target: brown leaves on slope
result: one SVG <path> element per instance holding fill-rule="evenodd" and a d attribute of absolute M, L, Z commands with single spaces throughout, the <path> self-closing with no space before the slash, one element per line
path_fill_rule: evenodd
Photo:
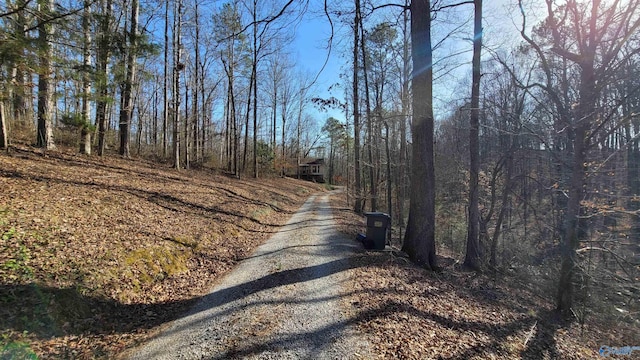
<path fill-rule="evenodd" d="M 82 156 L 63 152 L 47 152 L 45 156 L 27 147 L 15 147 L 10 154 L 0 154 L 0 322 L 0 358 L 25 342 L 42 358 L 109 358 L 144 337 L 150 329 L 176 317 L 212 286 L 215 281 L 277 229 L 310 194 L 319 190 L 314 184 L 288 179 L 240 180 L 205 171 L 177 171 L 154 163 Z"/>
<path fill-rule="evenodd" d="M 460 271 L 453 266 L 453 259 L 439 258 L 439 264 L 446 267 L 441 273 L 429 272 L 414 265 L 405 258 L 389 252 L 365 252 L 356 258 L 351 277 L 353 281 L 344 301 L 351 306 L 351 315 L 361 331 L 369 336 L 380 358 L 397 359 L 582 359 L 599 357 L 598 350 L 601 345 L 624 346 L 639 341 L 637 332 L 631 333 L 629 329 L 611 329 L 593 321 L 581 328 L 579 324 L 563 322 L 556 318 L 548 299 L 553 299 L 553 295 L 540 295 L 528 290 L 526 284 L 519 284 L 506 277 L 493 279 L 489 276 Z M 365 230 L 364 218 L 350 211 L 342 196 L 332 196 L 332 206 L 340 231 L 351 237 Z"/>

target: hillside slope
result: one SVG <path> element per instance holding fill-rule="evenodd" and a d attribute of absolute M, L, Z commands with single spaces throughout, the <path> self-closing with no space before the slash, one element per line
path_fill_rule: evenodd
<path fill-rule="evenodd" d="M 0 331 L 0 355 L 34 353 L 43 358 L 107 358 L 149 335 L 149 330 L 174 318 L 189 306 L 224 274 L 279 228 L 310 194 L 322 190 L 316 184 L 290 179 L 239 180 L 207 171 L 175 171 L 167 166 L 141 161 L 80 156 L 70 152 L 49 152 L 45 154 L 27 147 L 18 147 L 0 155 Z"/>

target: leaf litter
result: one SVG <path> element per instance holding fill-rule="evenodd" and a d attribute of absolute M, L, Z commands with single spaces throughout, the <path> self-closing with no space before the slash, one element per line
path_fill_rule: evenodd
<path fill-rule="evenodd" d="M 226 273 L 280 227 L 310 194 L 322 189 L 316 185 L 289 179 L 237 180 L 212 171 L 175 171 L 164 165 L 144 161 L 81 156 L 70 151 L 42 152 L 18 145 L 8 154 L 0 153 L 0 357 L 91 359 L 110 359 L 157 333 L 162 325 L 180 316 Z M 600 345 L 620 346 L 640 344 L 637 328 L 608 326 L 591 319 L 583 327 L 575 323 L 563 323 L 554 317 L 551 294 L 539 295 L 511 279 L 463 272 L 455 268 L 453 257 L 439 256 L 444 268 L 440 273 L 428 272 L 415 266 L 396 252 L 363 252 L 354 259 L 352 282 L 342 301 L 361 331 L 371 338 L 379 358 L 426 359 L 556 359 L 597 358 Z M 332 198 L 332 210 L 342 232 L 353 238 L 365 229 L 363 218 L 350 211 L 343 196 Z"/>
<path fill-rule="evenodd" d="M 32 352 L 40 358 L 111 358 L 149 337 L 163 324 L 181 315 L 219 279 L 279 228 L 310 194 L 323 190 L 319 185 L 294 179 L 266 178 L 257 180 L 233 178 L 210 170 L 177 171 L 165 165 L 139 160 L 77 155 L 73 150 L 46 152 L 19 145 L 0 156 L 0 358 L 23 356 Z M 15 348 L 24 352 L 17 355 Z"/>
<path fill-rule="evenodd" d="M 636 325 L 604 323 L 597 317 L 588 318 L 583 327 L 576 322 L 564 322 L 556 317 L 553 305 L 554 294 L 540 294 L 533 291 L 530 286 L 506 275 L 477 274 L 460 270 L 452 256 L 447 256 L 446 248 L 439 248 L 438 263 L 444 268 L 439 272 L 431 272 L 414 265 L 399 251 L 362 251 L 351 271 L 351 289 L 344 301 L 349 304 L 360 331 L 370 336 L 376 352 L 381 358 L 396 359 L 592 359 L 601 357 L 598 351 L 602 345 L 617 347 L 640 345 L 640 333 Z M 355 240 L 357 234 L 366 230 L 365 218 L 352 212 L 346 202 L 345 195 L 332 195 L 332 208 L 340 231 Z M 631 356 L 612 356 L 612 358 L 640 358 L 640 350 Z"/>

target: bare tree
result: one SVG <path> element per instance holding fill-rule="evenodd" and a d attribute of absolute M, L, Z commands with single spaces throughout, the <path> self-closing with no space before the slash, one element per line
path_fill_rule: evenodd
<path fill-rule="evenodd" d="M 360 36 L 361 15 L 360 0 L 355 0 L 355 16 L 353 26 L 354 35 L 353 50 L 353 104 L 354 138 L 354 186 L 355 198 L 354 211 L 357 213 L 362 213 L 363 207 L 361 176 L 360 147 L 360 112 L 359 89 L 359 68 L 360 64 L 359 57 Z"/>
<path fill-rule="evenodd" d="M 180 169 L 180 110 L 181 101 L 180 82 L 180 75 L 185 66 L 182 62 L 182 30 L 181 32 L 182 22 L 183 4 L 182 0 L 177 0 L 175 5 L 176 9 L 174 13 L 173 49 L 174 55 L 173 67 L 172 71 L 173 75 L 173 152 L 174 168 Z"/>
<path fill-rule="evenodd" d="M 133 87 L 136 80 L 137 63 L 138 41 L 139 4 L 138 0 L 132 0 L 131 9 L 130 29 L 127 37 L 128 41 L 126 65 L 126 73 L 123 85 L 119 124 L 120 134 L 120 141 L 119 154 L 127 159 L 130 155 L 130 142 L 131 120 L 133 112 Z"/>
<path fill-rule="evenodd" d="M 413 0 L 410 5 L 411 15 L 411 37 L 412 43 L 413 75 L 412 87 L 413 97 L 412 103 L 413 115 L 411 128 L 412 136 L 411 198 L 408 222 L 402 250 L 408 254 L 413 261 L 430 269 L 436 269 L 435 228 L 435 184 L 434 139 L 433 91 L 432 85 L 433 79 L 433 58 L 431 38 L 431 4 L 429 0 Z"/>
<path fill-rule="evenodd" d="M 90 28 L 91 16 L 91 9 L 89 1 L 85 0 L 84 3 L 84 12 L 82 20 L 83 33 L 84 37 L 83 46 L 83 63 L 82 80 L 83 84 L 82 103 L 82 122 L 81 126 L 80 153 L 89 154 L 91 153 L 91 139 L 90 122 L 91 104 L 90 100 L 91 92 L 91 81 L 90 77 L 91 59 L 91 47 L 92 41 Z"/>
<path fill-rule="evenodd" d="M 39 58 L 40 62 L 38 81 L 38 108 L 37 135 L 36 146 L 47 149 L 51 149 L 55 148 L 53 136 L 53 95 L 54 89 L 52 76 L 53 72 L 53 51 L 51 43 L 54 35 L 54 23 L 49 19 L 53 16 L 53 9 L 55 5 L 52 0 L 40 0 L 38 3 L 40 8 L 41 18 L 38 27 L 38 45 L 40 49 L 40 54 Z"/>
<path fill-rule="evenodd" d="M 112 39 L 111 32 L 112 30 L 113 4 L 112 0 L 100 0 L 100 14 L 98 24 L 99 31 L 96 43 L 96 77 L 97 83 L 96 90 L 97 94 L 95 122 L 98 128 L 98 147 L 97 152 L 99 156 L 103 156 L 106 144 L 105 143 L 106 132 L 108 127 L 108 123 L 107 110 L 109 94 L 109 61 L 111 54 Z"/>
<path fill-rule="evenodd" d="M 468 219 L 467 244 L 464 266 L 476 270 L 480 270 L 480 255 L 479 232 L 480 213 L 479 212 L 479 175 L 480 169 L 479 136 L 480 100 L 481 61 L 482 38 L 482 0 L 474 0 L 474 26 L 473 49 L 472 72 L 472 85 L 471 98 L 470 121 L 469 149 L 470 153 L 470 169 Z"/>
<path fill-rule="evenodd" d="M 558 149 L 567 160 L 568 176 L 566 183 L 562 179 L 558 185 L 568 199 L 562 210 L 563 222 L 561 231 L 562 243 L 561 247 L 562 261 L 557 296 L 557 310 L 565 314 L 570 314 L 573 305 L 576 275 L 579 270 L 577 250 L 584 233 L 583 201 L 587 199 L 585 190 L 589 171 L 589 152 L 597 143 L 596 139 L 612 130 L 606 126 L 613 119 L 602 112 L 602 90 L 615 79 L 612 75 L 624 60 L 621 51 L 630 40 L 630 34 L 636 33 L 640 27 L 639 1 L 604 3 L 599 0 L 587 3 L 568 1 L 558 4 L 551 0 L 546 0 L 547 9 L 546 32 L 540 32 L 545 38 L 537 40 L 526 34 L 524 11 L 521 35 L 537 56 L 543 73 L 543 82 L 532 85 L 546 93 L 555 109 L 561 129 L 567 135 L 565 146 Z M 558 88 L 557 79 L 562 78 L 553 73 L 553 57 L 559 57 L 565 64 L 573 64 L 577 71 L 576 102 L 568 103 L 569 98 L 562 87 Z"/>

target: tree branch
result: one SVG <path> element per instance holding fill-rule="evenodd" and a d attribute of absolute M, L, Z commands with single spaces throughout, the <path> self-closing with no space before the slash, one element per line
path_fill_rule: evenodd
<path fill-rule="evenodd" d="M 23 5 L 4 13 L 0 13 L 0 18 L 10 16 L 19 12 L 25 9 L 26 9 L 27 5 L 33 0 L 27 0 Z"/>

